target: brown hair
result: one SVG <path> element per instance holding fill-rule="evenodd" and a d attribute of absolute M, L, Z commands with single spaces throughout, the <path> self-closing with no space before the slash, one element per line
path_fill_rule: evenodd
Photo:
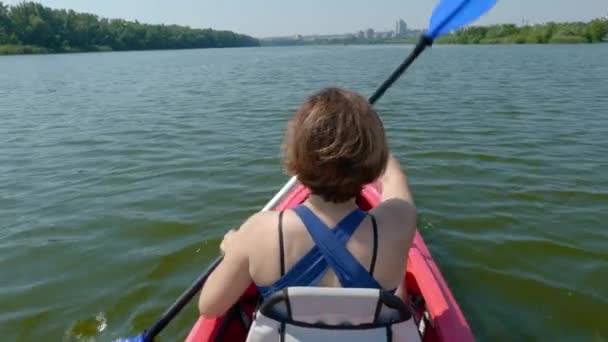
<path fill-rule="evenodd" d="M 284 162 L 287 172 L 291 175 L 297 175 L 299 181 L 310 189 L 312 193 L 321 196 L 324 200 L 334 202 L 343 202 L 356 196 L 365 184 L 371 183 L 381 175 L 385 168 L 389 153 L 382 122 L 378 115 L 366 99 L 353 92 L 336 88 L 327 88 L 307 99 L 289 122 L 286 133 L 284 147 Z"/>

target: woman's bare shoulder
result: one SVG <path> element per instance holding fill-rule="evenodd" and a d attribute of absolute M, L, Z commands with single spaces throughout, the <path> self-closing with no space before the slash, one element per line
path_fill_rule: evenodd
<path fill-rule="evenodd" d="M 278 221 L 279 212 L 273 211 L 261 211 L 263 212 L 258 212 L 252 215 L 243 223 L 239 229 L 241 231 L 245 234 L 254 234 L 259 233 L 261 229 L 266 230 L 268 226 L 272 225 L 276 226 Z"/>
<path fill-rule="evenodd" d="M 268 231 L 269 233 L 271 227 L 276 227 L 278 220 L 278 213 L 270 211 L 268 212 L 260 212 L 253 214 L 246 219 L 238 229 L 236 233 L 238 244 L 241 251 L 243 253 L 250 256 L 258 254 L 260 248 L 264 249 L 269 242 Z"/>
<path fill-rule="evenodd" d="M 406 237 L 410 236 L 416 228 L 416 209 L 412 203 L 401 199 L 390 199 L 385 201 L 384 201 L 370 211 L 370 213 L 376 218 L 381 229 L 391 231 L 400 236 L 402 235 Z"/>

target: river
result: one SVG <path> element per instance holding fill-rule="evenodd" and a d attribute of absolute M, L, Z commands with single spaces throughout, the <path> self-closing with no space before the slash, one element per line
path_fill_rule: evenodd
<path fill-rule="evenodd" d="M 325 86 L 336 85 L 370 95 L 412 47 L 391 45 L 220 49 L 0 57 L 0 336 L 7 341 L 107 341 L 146 329 L 215 257 L 222 234 L 261 207 L 287 180 L 280 166 L 280 146 L 286 121 L 305 97 Z M 608 97 L 608 44 L 556 46 L 435 46 L 424 54 L 376 106 L 387 128 L 391 148 L 407 168 L 419 213 L 419 228 L 479 341 L 542 340 L 602 341 L 608 339 Z M 162 333 L 162 342 L 184 338 L 197 315 L 192 304 Z"/>

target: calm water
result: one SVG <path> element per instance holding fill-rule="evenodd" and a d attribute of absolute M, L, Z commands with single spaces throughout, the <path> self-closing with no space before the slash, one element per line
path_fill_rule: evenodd
<path fill-rule="evenodd" d="M 411 48 L 402 46 L 325 47 L 269 48 L 0 57 L 0 334 L 2 341 L 105 341 L 144 330 L 179 295 L 216 255 L 222 234 L 261 207 L 286 180 L 280 168 L 280 141 L 287 118 L 306 96 L 324 86 L 337 84 L 369 95 Z M 419 227 L 479 340 L 563 340 L 604 341 L 608 337 L 608 50 L 608 44 L 588 46 L 512 46 L 478 47 L 438 46 L 427 52 L 377 106 L 386 124 L 393 150 L 407 166 L 420 214 Z M 163 342 L 184 338 L 197 315 L 193 304 L 163 333 Z"/>

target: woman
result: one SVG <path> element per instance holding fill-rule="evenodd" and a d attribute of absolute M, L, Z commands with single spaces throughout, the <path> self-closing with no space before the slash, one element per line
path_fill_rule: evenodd
<path fill-rule="evenodd" d="M 416 229 L 416 213 L 406 176 L 401 169 L 397 160 L 390 155 L 381 119 L 365 98 L 347 90 L 328 88 L 310 97 L 289 122 L 284 143 L 284 163 L 287 171 L 312 191 L 305 203 L 294 210 L 262 212 L 254 214 L 236 231 L 228 231 L 220 247 L 225 258 L 207 280 L 201 292 L 199 306 L 200 314 L 207 317 L 221 316 L 233 305 L 252 282 L 256 284 L 263 297 L 290 286 L 361 287 L 392 290 L 398 288 L 402 281 L 407 260 L 407 254 Z M 355 200 L 363 186 L 379 179 L 383 183 L 382 203 L 367 213 L 358 210 Z M 315 242 L 321 241 L 315 229 L 331 229 L 335 236 L 342 235 L 342 240 L 329 238 L 334 247 L 343 251 L 341 260 L 337 260 L 334 253 L 321 253 Z"/>

